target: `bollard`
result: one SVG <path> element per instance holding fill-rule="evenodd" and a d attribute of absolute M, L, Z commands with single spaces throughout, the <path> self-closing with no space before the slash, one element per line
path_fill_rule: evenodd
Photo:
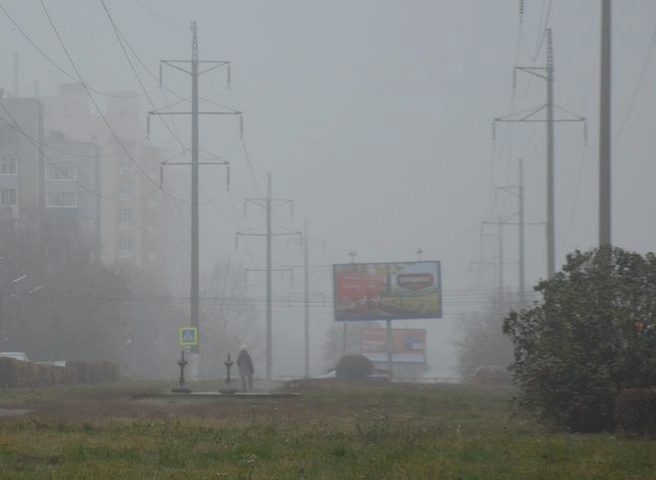
<path fill-rule="evenodd" d="M 188 362 L 184 356 L 184 349 L 181 354 L 181 358 L 176 362 L 180 368 L 179 387 L 174 388 L 171 390 L 175 393 L 191 393 L 191 389 L 184 386 L 185 381 L 184 376 L 184 369 Z"/>
<path fill-rule="evenodd" d="M 238 389 L 230 387 L 231 379 L 230 370 L 234 363 L 231 359 L 230 352 L 228 352 L 227 360 L 223 362 L 226 368 L 226 376 L 225 381 L 226 387 L 219 387 L 216 391 L 225 395 L 232 395 L 236 393 Z"/>
<path fill-rule="evenodd" d="M 229 351 L 227 358 L 227 360 L 223 362 L 226 368 L 226 384 L 230 386 L 231 381 L 230 370 L 234 362 L 232 362 L 230 357 L 230 353 Z"/>

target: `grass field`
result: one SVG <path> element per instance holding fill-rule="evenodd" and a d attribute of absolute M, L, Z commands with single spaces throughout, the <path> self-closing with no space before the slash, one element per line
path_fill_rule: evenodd
<path fill-rule="evenodd" d="M 256 399 L 194 399 L 157 394 L 166 386 L 125 384 L 105 387 L 77 387 L 60 390 L 0 390 L 0 409 L 30 409 L 29 415 L 0 416 L 0 477 L 4 479 L 144 478 L 225 479 L 574 479 L 629 479 L 656 478 L 656 445 L 652 441 L 617 438 L 610 435 L 578 436 L 549 432 L 514 412 L 509 403 L 513 392 L 507 388 L 448 385 L 408 385 L 398 384 L 356 385 L 331 380 L 301 385 L 302 398 Z M 195 389 L 214 389 L 205 385 L 195 385 Z"/>

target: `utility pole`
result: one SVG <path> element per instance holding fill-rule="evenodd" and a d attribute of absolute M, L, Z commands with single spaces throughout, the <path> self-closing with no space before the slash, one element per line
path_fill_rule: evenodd
<path fill-rule="evenodd" d="M 305 347 L 304 351 L 305 371 L 305 377 L 309 379 L 310 373 L 310 365 L 309 344 L 310 340 L 309 329 L 309 255 L 309 248 L 308 227 L 307 216 L 304 219 L 304 241 L 303 245 L 304 249 L 304 337 Z"/>
<path fill-rule="evenodd" d="M 272 275 L 273 270 L 272 265 L 272 237 L 277 236 L 300 235 L 302 232 L 293 231 L 274 233 L 272 226 L 272 213 L 273 209 L 287 204 L 292 205 L 292 214 L 293 212 L 293 201 L 288 199 L 274 199 L 272 196 L 272 176 L 270 171 L 267 176 L 267 194 L 265 198 L 250 198 L 246 199 L 246 204 L 250 203 L 265 209 L 266 221 L 266 233 L 262 234 L 261 233 L 237 232 L 237 243 L 240 236 L 266 236 L 266 268 L 264 269 L 266 273 L 266 380 L 272 380 Z"/>
<path fill-rule="evenodd" d="M 547 278 L 552 278 L 555 273 L 555 236 L 554 165 L 554 122 L 586 122 L 585 118 L 574 114 L 554 104 L 553 76 L 554 66 L 554 60 L 551 28 L 547 28 L 544 33 L 547 43 L 546 67 L 529 67 L 515 66 L 513 84 L 514 91 L 516 72 L 519 70 L 545 80 L 547 84 L 546 93 L 546 104 L 519 112 L 514 112 L 507 116 L 494 118 L 494 122 L 546 122 L 546 132 L 547 150 L 546 154 L 547 160 L 547 218 L 546 225 L 547 247 Z M 569 118 L 554 120 L 554 107 L 567 114 Z M 546 119 L 535 118 L 537 114 L 546 109 Z"/>
<path fill-rule="evenodd" d="M 191 112 L 173 112 L 163 111 L 169 107 L 149 112 L 149 115 L 191 115 L 191 254 L 190 297 L 190 326 L 196 328 L 198 333 L 198 344 L 191 347 L 189 362 L 191 379 L 199 379 L 200 349 L 199 266 L 199 128 L 199 114 L 224 115 L 241 115 L 241 112 L 233 111 L 221 111 L 199 112 L 198 78 L 202 75 L 230 63 L 226 61 L 202 61 L 198 59 L 197 25 L 195 21 L 191 21 L 192 43 L 191 60 L 160 60 L 160 87 L 162 83 L 162 64 L 191 75 Z M 208 67 L 199 72 L 199 64 L 208 64 Z M 184 68 L 180 64 L 190 64 L 191 70 Z"/>
<path fill-rule="evenodd" d="M 309 274 L 311 266 L 310 263 L 310 246 L 315 243 L 320 242 L 325 245 L 323 239 L 310 239 L 308 231 L 308 221 L 306 216 L 304 220 L 303 240 L 301 245 L 304 255 L 303 265 L 286 265 L 290 268 L 303 268 L 304 274 L 304 291 L 303 295 L 304 299 L 304 341 L 305 377 L 310 377 L 310 316 L 309 308 L 310 306 L 310 289 Z M 320 297 L 326 298 L 322 294 L 315 295 Z M 315 265 L 323 268 L 326 266 Z"/>
<path fill-rule="evenodd" d="M 519 229 L 518 264 L 519 269 L 518 288 L 518 299 L 521 309 L 525 303 L 525 225 L 544 225 L 544 222 L 526 222 L 526 216 L 524 206 L 524 187 L 523 164 L 523 159 L 518 159 L 519 183 L 515 186 L 497 187 L 496 191 L 503 191 L 517 196 L 519 205 L 518 212 L 509 216 L 504 219 L 500 215 L 496 223 L 499 227 L 498 237 L 499 239 L 499 258 L 503 256 L 502 245 L 502 232 L 501 227 L 504 225 L 518 225 Z M 498 272 L 499 284 L 503 289 L 503 271 Z M 499 298 L 502 304 L 504 301 L 502 291 Z M 501 262 L 498 269 L 503 270 L 503 265 Z M 511 221 L 516 217 L 518 218 L 516 222 Z"/>
<path fill-rule="evenodd" d="M 612 246 L 611 233 L 611 60 L 612 54 L 611 31 L 611 0 L 602 0 L 601 51 L 600 94 L 600 120 L 599 143 L 599 177 L 600 181 L 599 192 L 599 247 L 608 247 Z"/>
<path fill-rule="evenodd" d="M 499 214 L 497 218 L 498 238 L 498 291 L 499 313 L 499 317 L 503 319 L 504 313 L 504 305 L 505 301 L 504 294 L 504 261 L 503 257 L 504 253 L 503 246 L 503 225 L 502 216 Z"/>
<path fill-rule="evenodd" d="M 517 196 L 519 205 L 517 214 L 518 220 L 516 223 L 509 222 L 515 215 L 511 216 L 502 223 L 506 224 L 519 226 L 519 234 L 518 243 L 519 241 L 518 254 L 519 273 L 518 284 L 518 299 L 521 307 L 525 302 L 525 226 L 526 224 L 525 217 L 524 198 L 525 200 L 524 188 L 523 159 L 518 159 L 519 182 L 517 186 L 497 187 L 497 190 L 504 191 Z M 532 222 L 528 225 L 544 225 L 544 222 Z"/>
<path fill-rule="evenodd" d="M 523 163 L 523 159 L 518 159 L 519 183 L 518 187 L 519 207 L 519 289 L 518 287 L 520 308 L 524 308 L 525 302 L 525 256 L 524 233 L 525 222 L 524 213 L 524 186 Z"/>
<path fill-rule="evenodd" d="M 347 323 L 345 320 L 343 323 L 343 355 L 344 357 L 347 353 Z M 358 254 L 354 249 L 350 250 L 348 254 L 351 258 L 351 264 L 355 264 L 355 258 Z"/>

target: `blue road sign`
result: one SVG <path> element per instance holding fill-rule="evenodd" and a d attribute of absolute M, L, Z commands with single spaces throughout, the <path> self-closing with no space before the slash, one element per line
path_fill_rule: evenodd
<path fill-rule="evenodd" d="M 198 345 L 198 329 L 195 327 L 180 327 L 179 330 L 179 342 L 181 346 L 193 346 Z"/>

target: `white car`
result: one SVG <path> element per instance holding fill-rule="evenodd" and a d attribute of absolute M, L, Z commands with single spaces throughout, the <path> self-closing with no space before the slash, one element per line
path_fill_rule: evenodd
<path fill-rule="evenodd" d="M 0 357 L 9 358 L 15 359 L 20 361 L 29 362 L 27 355 L 23 352 L 0 352 Z"/>

